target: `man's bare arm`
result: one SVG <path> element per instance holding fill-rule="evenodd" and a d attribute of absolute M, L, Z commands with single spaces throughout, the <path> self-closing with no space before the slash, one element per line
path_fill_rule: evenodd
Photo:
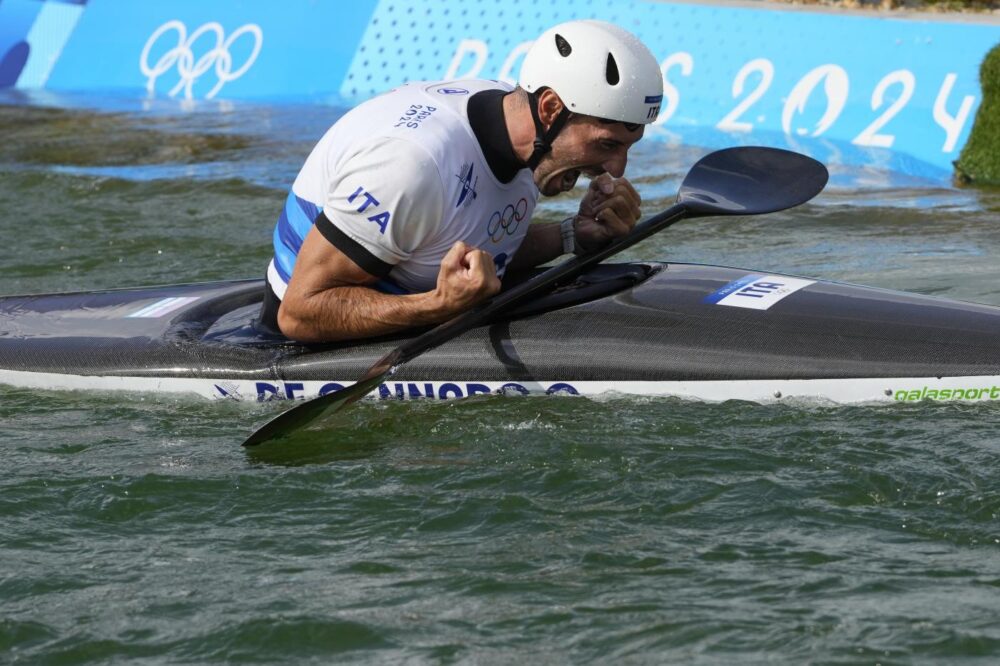
<path fill-rule="evenodd" d="M 300 250 L 292 276 L 278 313 L 278 325 L 288 338 L 303 342 L 322 342 L 355 339 L 387 334 L 414 326 L 433 324 L 446 320 L 498 291 L 500 286 L 489 254 L 457 242 L 443 259 L 435 290 L 409 295 L 385 294 L 370 287 L 378 279 L 362 269 L 328 241 L 314 226 L 307 236 Z"/>
<path fill-rule="evenodd" d="M 560 227 L 559 223 L 532 223 L 529 227 L 525 238 L 515 254 L 507 269 L 509 274 L 515 275 L 550 261 L 563 254 Z"/>

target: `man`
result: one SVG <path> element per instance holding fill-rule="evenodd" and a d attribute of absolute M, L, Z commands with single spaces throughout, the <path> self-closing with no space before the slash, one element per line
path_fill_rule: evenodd
<path fill-rule="evenodd" d="M 567 252 L 592 250 L 629 231 L 640 217 L 640 197 L 624 175 L 628 149 L 642 137 L 644 126 L 656 119 L 662 97 L 662 76 L 655 58 L 636 37 L 615 25 L 594 21 L 572 21 L 547 30 L 525 55 L 518 87 L 478 80 L 409 84 L 358 106 L 339 120 L 314 148 L 294 183 L 274 233 L 275 256 L 270 265 L 262 322 L 297 341 L 316 342 L 363 338 L 445 321 L 498 292 L 504 272 L 527 270 Z M 572 189 L 581 173 L 592 178 L 577 215 L 559 224 L 529 224 L 539 193 L 550 197 Z"/>

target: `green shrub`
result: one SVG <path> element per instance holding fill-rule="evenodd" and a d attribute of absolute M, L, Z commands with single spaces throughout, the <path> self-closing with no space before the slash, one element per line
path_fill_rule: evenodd
<path fill-rule="evenodd" d="M 956 179 L 959 183 L 1000 184 L 1000 45 L 996 45 L 985 57 L 980 69 L 980 82 L 982 93 L 982 99 L 968 140 L 955 164 Z"/>

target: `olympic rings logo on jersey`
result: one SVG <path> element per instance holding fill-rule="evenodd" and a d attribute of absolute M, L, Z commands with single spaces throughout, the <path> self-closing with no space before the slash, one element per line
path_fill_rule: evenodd
<path fill-rule="evenodd" d="M 487 232 L 494 243 L 500 242 L 505 235 L 509 236 L 514 234 L 518 228 L 520 223 L 526 215 L 528 206 L 526 199 L 522 198 L 514 205 L 508 204 L 502 211 L 495 211 L 490 218 L 487 227 Z"/>
<path fill-rule="evenodd" d="M 223 27 L 218 22 L 209 22 L 199 27 L 188 36 L 185 24 L 178 20 L 170 20 L 155 30 L 147 41 L 140 56 L 139 66 L 141 71 L 147 78 L 147 92 L 152 96 L 158 78 L 176 66 L 180 79 L 169 92 L 169 96 L 174 97 L 183 89 L 185 99 L 193 99 L 193 84 L 214 65 L 217 81 L 213 88 L 205 95 L 205 99 L 212 99 L 225 84 L 243 76 L 254 63 L 262 47 L 263 37 L 261 28 L 255 24 L 244 24 L 225 39 Z M 233 57 L 229 49 L 243 35 L 250 35 L 254 41 L 252 51 L 239 68 L 233 70 Z M 177 43 L 159 58 L 152 67 L 149 62 L 150 52 L 161 36 L 171 31 L 177 31 Z M 208 33 L 215 34 L 215 45 L 195 60 L 194 47 L 199 38 Z"/>

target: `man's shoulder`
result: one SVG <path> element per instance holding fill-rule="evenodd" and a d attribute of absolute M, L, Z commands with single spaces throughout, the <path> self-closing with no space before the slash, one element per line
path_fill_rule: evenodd
<path fill-rule="evenodd" d="M 424 152 L 440 170 L 451 171 L 456 163 L 460 166 L 479 155 L 478 141 L 469 123 L 466 106 L 470 96 L 482 90 L 501 89 L 503 84 L 493 81 L 465 80 L 455 81 L 411 83 L 378 98 L 378 103 L 352 116 L 350 134 L 354 149 L 360 151 L 405 149 L 410 159 Z"/>
<path fill-rule="evenodd" d="M 358 149 L 350 156 L 348 162 L 376 172 L 385 180 L 404 182 L 417 182 L 425 185 L 429 185 L 440 179 L 438 161 L 433 151 L 427 146 L 409 137 L 389 134 L 375 137 L 358 145 Z"/>
<path fill-rule="evenodd" d="M 477 79 L 463 79 L 458 80 L 410 82 L 362 103 L 344 118 L 367 125 L 376 131 L 394 131 L 401 134 L 408 134 L 407 130 L 421 130 L 427 126 L 468 125 L 467 101 L 477 93 L 492 90 L 512 91 L 513 87 L 500 81 Z"/>
<path fill-rule="evenodd" d="M 515 88 L 511 85 L 501 81 L 486 79 L 454 79 L 452 80 L 426 81 L 411 81 L 398 86 L 362 102 L 354 109 L 369 109 L 380 106 L 397 104 L 403 100 L 425 101 L 430 104 L 441 107 L 463 108 L 468 98 L 479 92 L 490 90 L 501 90 L 508 92 Z"/>
<path fill-rule="evenodd" d="M 419 88 L 432 96 L 442 99 L 459 99 L 470 96 L 482 91 L 491 90 L 502 90 L 508 92 L 513 90 L 514 86 L 508 83 L 496 80 L 486 79 L 454 79 L 437 81 L 412 82 L 400 89 L 412 86 Z"/>
<path fill-rule="evenodd" d="M 478 142 L 469 124 L 466 108 L 469 97 L 483 90 L 510 89 L 509 85 L 497 81 L 464 79 L 452 81 L 426 81 L 409 83 L 363 103 L 343 116 L 323 138 L 316 150 L 324 159 L 315 163 L 329 177 L 360 168 L 379 173 L 377 179 L 385 181 L 414 182 L 431 187 L 433 175 L 443 186 L 450 175 L 459 173 L 471 163 L 479 160 L 481 154 Z"/>

